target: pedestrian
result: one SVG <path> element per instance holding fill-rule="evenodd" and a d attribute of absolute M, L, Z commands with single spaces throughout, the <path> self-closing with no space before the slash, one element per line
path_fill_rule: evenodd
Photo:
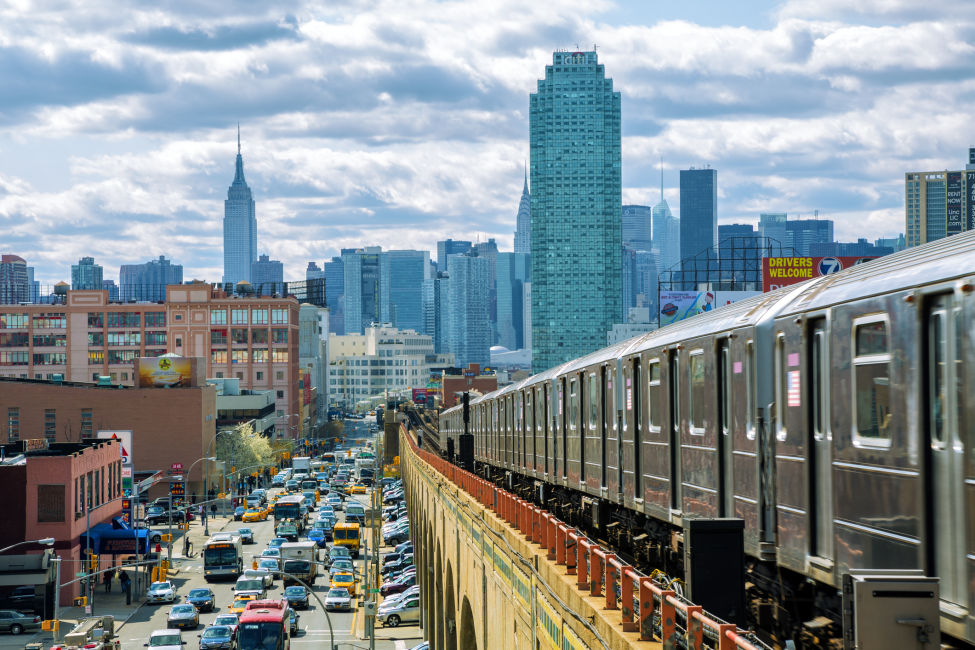
<path fill-rule="evenodd" d="M 125 595 L 126 601 L 126 605 L 131 604 L 131 581 L 126 572 L 120 572 L 120 577 L 119 579 L 122 590 Z"/>
<path fill-rule="evenodd" d="M 212 517 L 216 517 L 217 505 L 218 504 L 214 503 L 212 504 L 211 505 L 211 515 Z"/>
<path fill-rule="evenodd" d="M 106 571 L 103 575 L 104 589 L 106 594 L 111 592 L 112 575 L 112 571 Z"/>

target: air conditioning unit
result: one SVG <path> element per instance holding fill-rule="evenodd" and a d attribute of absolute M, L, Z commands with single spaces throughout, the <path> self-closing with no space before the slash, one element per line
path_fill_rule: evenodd
<path fill-rule="evenodd" d="M 889 650 L 893 648 L 915 648 L 919 650 L 937 650 L 940 646 L 940 603 L 938 579 L 919 575 L 914 572 L 873 570 L 869 571 L 858 570 L 843 576 L 842 602 L 844 650 Z"/>

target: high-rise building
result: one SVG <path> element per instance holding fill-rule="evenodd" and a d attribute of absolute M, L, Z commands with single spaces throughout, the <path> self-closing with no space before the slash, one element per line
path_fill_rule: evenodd
<path fill-rule="evenodd" d="M 516 231 L 514 237 L 514 252 L 530 254 L 531 238 L 531 205 L 527 171 L 526 167 L 523 191 L 520 199 L 516 222 Z"/>
<path fill-rule="evenodd" d="M 312 261 L 307 263 L 306 272 L 306 280 L 321 279 L 325 279 L 325 272 L 318 266 L 316 262 Z"/>
<path fill-rule="evenodd" d="M 440 353 L 446 353 L 450 351 L 448 318 L 449 312 L 449 274 L 445 271 L 436 273 L 431 277 L 423 282 L 424 333 L 433 337 L 435 352 Z"/>
<path fill-rule="evenodd" d="M 486 242 L 479 242 L 474 245 L 473 250 L 474 254 L 488 261 L 488 310 L 492 331 L 492 345 L 497 339 L 497 304 L 496 271 L 497 257 L 499 252 L 497 244 L 493 237 Z"/>
<path fill-rule="evenodd" d="M 552 65 L 546 66 L 544 79 L 537 81 L 537 91 L 530 96 L 531 205 L 532 222 L 531 247 L 533 370 L 540 371 L 605 346 L 606 333 L 621 317 L 621 131 L 621 98 L 594 51 L 582 52 L 554 52 Z"/>
<path fill-rule="evenodd" d="M 659 271 L 673 268 L 680 263 L 680 222 L 672 213 L 666 200 L 662 198 L 660 202 L 653 208 L 652 225 L 652 247 L 656 254 L 656 261 Z"/>
<path fill-rule="evenodd" d="M 381 247 L 376 246 L 353 250 L 343 249 L 342 254 L 344 281 L 344 328 L 347 334 L 362 334 L 366 326 L 381 321 L 380 302 L 380 263 Z"/>
<path fill-rule="evenodd" d="M 908 247 L 915 246 L 975 228 L 975 146 L 969 149 L 969 162 L 963 171 L 908 172 L 905 176 L 906 241 Z"/>
<path fill-rule="evenodd" d="M 26 260 L 16 255 L 5 254 L 0 257 L 0 304 L 17 304 L 31 301 L 31 287 Z"/>
<path fill-rule="evenodd" d="M 250 281 L 253 286 L 255 291 L 261 295 L 266 295 L 283 294 L 283 262 L 275 260 L 270 260 L 268 254 L 261 254 L 258 259 L 251 264 Z"/>
<path fill-rule="evenodd" d="M 223 223 L 224 251 L 224 266 L 223 283 L 236 283 L 242 281 L 251 281 L 251 265 L 257 258 L 257 226 L 255 204 L 251 191 L 245 180 L 238 128 L 238 150 L 236 158 L 235 176 L 228 190 Z"/>
<path fill-rule="evenodd" d="M 447 315 L 449 351 L 454 355 L 456 365 L 463 367 L 471 363 L 489 365 L 492 334 L 488 311 L 489 264 L 487 258 L 470 255 L 452 255 L 448 257 L 448 311 Z"/>
<path fill-rule="evenodd" d="M 650 251 L 652 247 L 652 210 L 650 206 L 634 205 L 623 205 L 622 210 L 621 233 L 623 246 L 633 250 Z"/>
<path fill-rule="evenodd" d="M 657 301 L 658 274 L 656 256 L 652 251 L 636 250 L 624 247 L 622 253 L 623 275 L 622 273 L 623 302 L 624 314 L 628 310 L 642 308 L 647 308 L 652 313 L 656 313 L 653 308 Z"/>
<path fill-rule="evenodd" d="M 423 283 L 430 277 L 429 251 L 411 250 L 382 251 L 380 258 L 380 320 L 402 330 L 412 330 L 424 333 L 423 299 Z"/>
<path fill-rule="evenodd" d="M 447 239 L 442 241 L 437 241 L 437 269 L 440 271 L 447 271 L 447 259 L 449 255 L 460 254 L 464 254 L 472 249 L 472 242 L 468 241 Z"/>
<path fill-rule="evenodd" d="M 149 261 L 143 264 L 125 265 L 120 266 L 120 298 L 124 301 L 156 301 L 165 300 L 166 294 L 166 286 L 172 284 L 183 284 L 183 267 L 179 265 L 174 265 L 161 254 L 158 259 Z"/>
<path fill-rule="evenodd" d="M 84 257 L 79 260 L 79 263 L 71 266 L 71 274 L 72 278 L 71 287 L 74 290 L 99 290 L 103 289 L 103 267 L 95 263 L 93 257 Z"/>
<path fill-rule="evenodd" d="M 496 269 L 497 319 L 497 344 L 512 350 L 524 349 L 525 329 L 531 325 L 524 320 L 523 297 L 525 283 L 530 282 L 530 254 L 515 252 L 513 253 L 503 252 L 497 255 Z"/>
<path fill-rule="evenodd" d="M 903 233 L 896 237 L 876 239 L 874 243 L 876 247 L 889 248 L 894 252 L 898 252 L 904 250 L 906 247 L 906 239 Z"/>
<path fill-rule="evenodd" d="M 826 219 L 794 219 L 786 222 L 787 240 L 785 244 L 792 247 L 799 256 L 809 256 L 812 244 L 827 243 L 834 241 L 834 221 Z"/>
<path fill-rule="evenodd" d="M 330 261 L 324 262 L 323 269 L 326 285 L 326 302 L 330 309 L 330 316 L 329 321 L 330 333 L 341 335 L 345 333 L 344 316 L 344 265 L 341 257 L 333 257 Z"/>
<path fill-rule="evenodd" d="M 860 238 L 855 242 L 837 242 L 815 243 L 810 246 L 810 255 L 814 257 L 877 257 L 887 255 L 894 252 L 892 248 L 870 243 L 866 238 Z"/>
<path fill-rule="evenodd" d="M 787 213 L 760 213 L 758 231 L 759 236 L 766 240 L 772 240 L 783 247 L 788 246 Z"/>
<path fill-rule="evenodd" d="M 109 301 L 114 302 L 118 302 L 120 298 L 120 291 L 119 287 L 114 280 L 108 279 L 104 279 L 102 285 L 103 290 L 108 292 Z"/>
<path fill-rule="evenodd" d="M 717 171 L 709 168 L 701 169 L 692 168 L 687 170 L 680 170 L 680 251 L 682 267 L 692 258 L 710 248 L 717 248 L 718 243 L 717 228 Z M 684 289 L 697 289 L 685 283 Z"/>

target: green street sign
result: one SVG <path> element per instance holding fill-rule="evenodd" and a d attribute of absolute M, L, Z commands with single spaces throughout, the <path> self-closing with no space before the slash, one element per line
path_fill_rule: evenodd
<path fill-rule="evenodd" d="M 84 577 L 86 574 L 85 570 L 80 572 L 78 572 L 74 575 L 77 577 Z"/>
<path fill-rule="evenodd" d="M 380 591 L 380 589 L 376 588 L 371 588 L 367 591 L 370 593 L 379 593 Z"/>

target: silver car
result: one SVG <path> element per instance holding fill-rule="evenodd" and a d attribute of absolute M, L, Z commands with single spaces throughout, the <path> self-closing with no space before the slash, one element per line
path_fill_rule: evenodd
<path fill-rule="evenodd" d="M 328 611 L 342 610 L 340 611 L 351 611 L 352 607 L 352 599 L 349 591 L 345 588 L 340 588 L 336 587 L 329 590 L 324 601 L 325 609 Z"/>
<path fill-rule="evenodd" d="M 176 591 L 174 586 L 170 581 L 164 582 L 155 582 L 150 585 L 147 592 L 147 603 L 157 603 L 164 602 L 173 603 L 176 599 Z"/>
<path fill-rule="evenodd" d="M 419 596 L 415 596 L 406 599 L 387 610 L 381 610 L 377 613 L 377 617 L 384 626 L 395 627 L 405 622 L 419 622 L 420 615 Z"/>

